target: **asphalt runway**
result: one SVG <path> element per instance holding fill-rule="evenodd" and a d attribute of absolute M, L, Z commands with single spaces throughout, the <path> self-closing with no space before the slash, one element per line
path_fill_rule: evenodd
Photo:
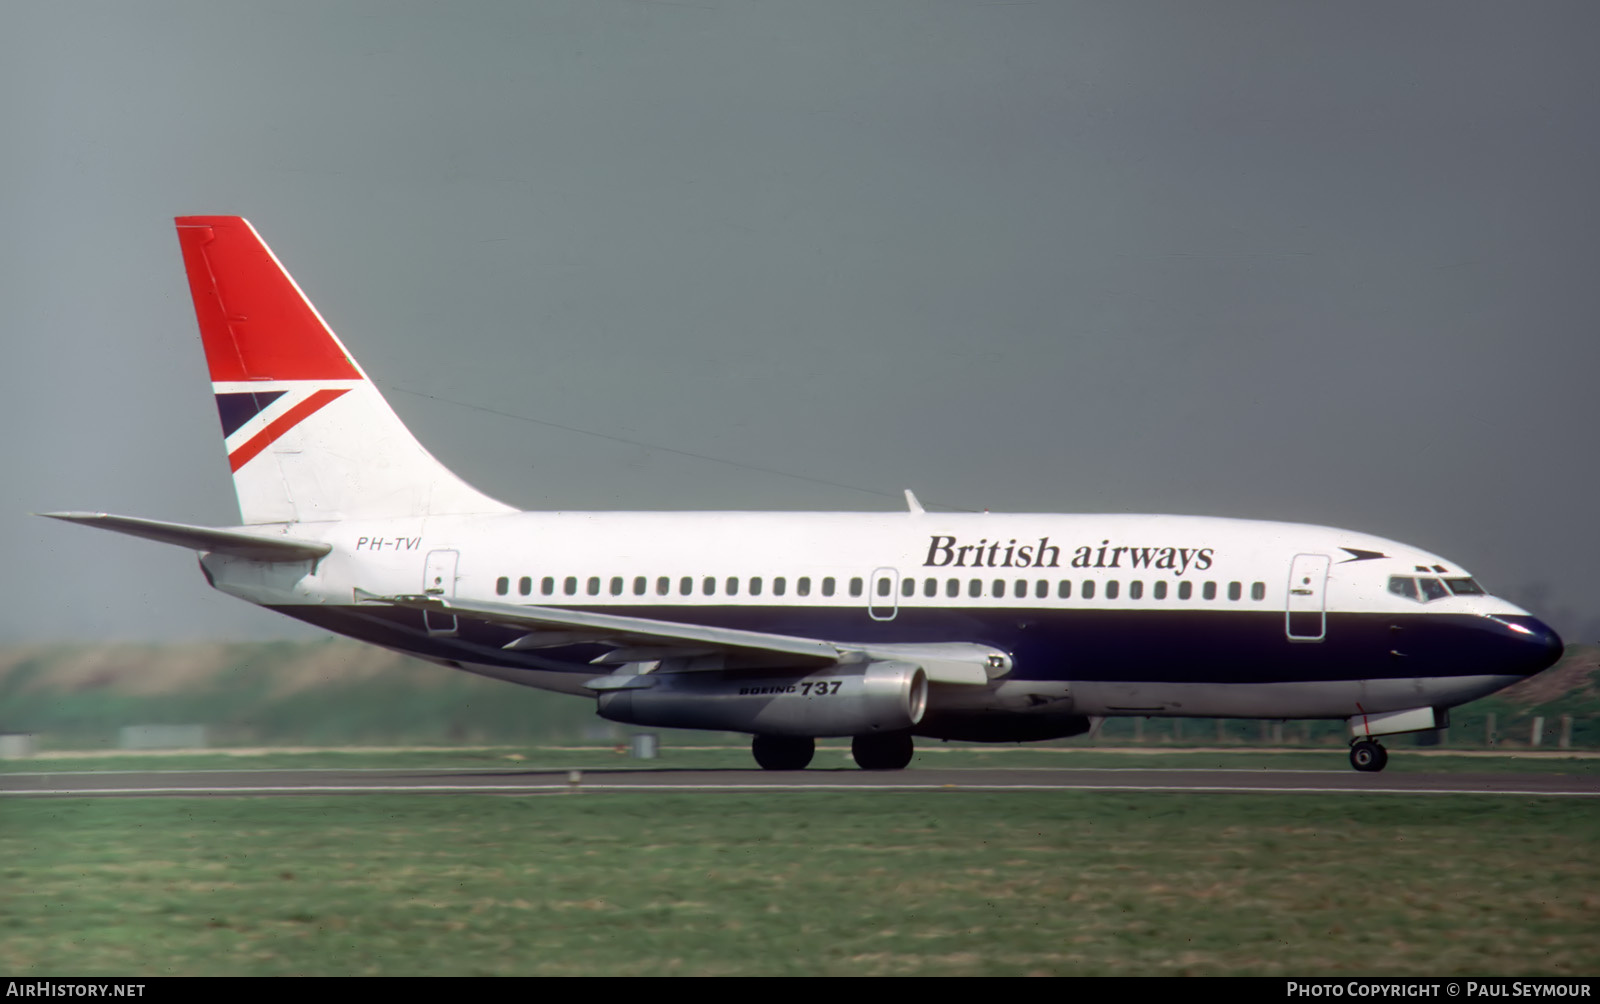
<path fill-rule="evenodd" d="M 884 772 L 837 768 L 774 773 L 755 769 L 708 770 L 613 768 L 582 770 L 575 779 L 566 769 L 304 769 L 22 772 L 0 774 L 0 796 L 87 797 L 340 795 L 391 793 L 483 793 L 509 795 L 581 791 L 672 791 L 931 790 L 1020 791 L 1066 790 L 1380 794 L 1487 794 L 1537 796 L 1600 797 L 1600 775 L 1573 776 L 1533 773 L 1359 773 L 1349 770 L 1164 769 L 1121 768 L 1103 769 L 1039 767 L 1035 768 L 921 768 Z"/>

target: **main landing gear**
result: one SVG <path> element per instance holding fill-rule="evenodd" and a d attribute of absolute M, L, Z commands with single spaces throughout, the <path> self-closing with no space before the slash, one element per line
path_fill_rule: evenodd
<path fill-rule="evenodd" d="M 898 770 L 907 767 L 914 753 L 912 737 L 906 733 L 856 736 L 852 741 L 852 754 L 858 766 L 865 770 Z M 815 741 L 809 737 L 758 735 L 752 741 L 752 752 L 758 765 L 764 769 L 775 771 L 790 771 L 803 769 L 814 759 Z"/>
<path fill-rule="evenodd" d="M 779 771 L 801 770 L 807 766 L 814 756 L 815 744 L 811 737 L 756 735 L 752 743 L 752 752 L 759 766 L 766 770 Z"/>
<path fill-rule="evenodd" d="M 1352 742 L 1349 755 L 1351 764 L 1355 770 L 1365 772 L 1377 772 L 1383 770 L 1386 765 L 1388 757 L 1387 751 L 1378 741 L 1365 739 Z"/>
<path fill-rule="evenodd" d="M 914 753 L 912 737 L 906 733 L 892 733 L 888 734 L 855 736 L 852 740 L 852 755 L 859 767 L 865 770 L 899 770 L 905 768 L 910 762 Z"/>

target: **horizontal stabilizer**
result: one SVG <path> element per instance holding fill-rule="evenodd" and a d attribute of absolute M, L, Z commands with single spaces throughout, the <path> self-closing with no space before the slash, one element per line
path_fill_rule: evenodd
<path fill-rule="evenodd" d="M 330 544 L 248 532 L 190 525 L 100 513 L 59 512 L 39 514 L 55 519 L 86 525 L 169 544 L 267 562 L 312 561 L 327 554 L 333 549 Z"/>

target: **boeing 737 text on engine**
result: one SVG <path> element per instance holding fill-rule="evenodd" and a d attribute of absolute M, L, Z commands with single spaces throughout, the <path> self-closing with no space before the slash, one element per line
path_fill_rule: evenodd
<path fill-rule="evenodd" d="M 1161 515 L 929 514 L 907 492 L 907 511 L 893 513 L 521 512 L 458 480 L 414 439 L 249 223 L 237 217 L 180 217 L 176 224 L 242 517 L 239 526 L 215 528 L 96 513 L 51 513 L 53 517 L 194 549 L 214 588 L 317 626 L 457 669 L 591 699 L 605 719 L 648 726 L 752 733 L 755 759 L 766 769 L 803 769 L 818 737 L 848 737 L 861 767 L 896 770 L 911 761 L 914 736 L 981 742 L 1038 741 L 1084 733 L 1100 715 L 1347 720 L 1353 766 L 1380 771 L 1387 758 L 1378 736 L 1442 727 L 1447 709 L 1498 690 L 1552 664 L 1563 650 L 1557 635 L 1526 611 L 1485 592 L 1465 570 L 1434 553 L 1352 531 L 1289 523 Z"/>

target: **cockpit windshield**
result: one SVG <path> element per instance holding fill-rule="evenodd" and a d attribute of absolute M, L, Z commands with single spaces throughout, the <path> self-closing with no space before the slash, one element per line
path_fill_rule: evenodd
<path fill-rule="evenodd" d="M 1425 603 L 1450 596 L 1485 595 L 1485 591 L 1474 579 L 1467 577 L 1446 578 L 1396 575 L 1389 578 L 1388 590 L 1393 594 L 1411 599 L 1420 603 Z"/>

